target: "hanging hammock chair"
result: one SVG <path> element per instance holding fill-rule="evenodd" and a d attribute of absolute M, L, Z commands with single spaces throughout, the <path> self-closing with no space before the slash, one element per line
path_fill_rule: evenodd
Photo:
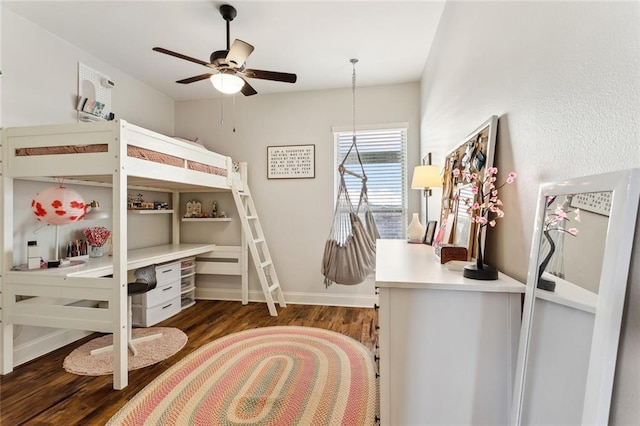
<path fill-rule="evenodd" d="M 376 241 L 379 235 L 373 216 L 369 206 L 367 190 L 367 178 L 357 145 L 354 124 L 354 130 L 352 143 L 347 153 L 338 168 L 340 175 L 340 182 L 332 227 L 325 246 L 322 264 L 322 273 L 325 277 L 324 282 L 327 287 L 333 283 L 348 285 L 354 285 L 363 282 L 366 278 L 375 268 L 375 259 Z M 361 179 L 362 185 L 356 208 L 351 201 L 345 180 L 345 173 Z M 362 174 L 358 174 L 345 168 L 345 163 L 353 150 L 355 150 Z M 354 117 L 355 115 L 355 59 L 350 60 L 354 66 L 353 77 L 354 105 Z"/>

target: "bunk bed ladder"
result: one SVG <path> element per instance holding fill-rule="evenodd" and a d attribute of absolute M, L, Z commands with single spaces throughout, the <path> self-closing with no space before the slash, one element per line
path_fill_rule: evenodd
<path fill-rule="evenodd" d="M 232 191 L 235 203 L 241 219 L 242 226 L 258 276 L 268 307 L 269 311 L 272 316 L 277 316 L 277 311 L 273 296 L 274 292 L 280 307 L 286 307 L 283 293 L 275 269 L 256 210 L 251 194 L 247 185 L 244 185 L 244 190 L 240 191 L 234 184 L 232 187 Z"/>

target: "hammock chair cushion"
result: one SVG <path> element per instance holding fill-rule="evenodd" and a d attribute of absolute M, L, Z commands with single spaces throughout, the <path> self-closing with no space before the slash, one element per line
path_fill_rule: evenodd
<path fill-rule="evenodd" d="M 363 282 L 366 278 L 375 268 L 375 248 L 377 233 L 371 212 L 365 212 L 366 226 L 355 213 L 349 213 L 351 225 L 351 232 L 343 244 L 334 239 L 328 239 L 325 245 L 322 272 L 325 277 L 325 284 L 329 285 L 332 282 L 345 285 L 354 285 Z"/>

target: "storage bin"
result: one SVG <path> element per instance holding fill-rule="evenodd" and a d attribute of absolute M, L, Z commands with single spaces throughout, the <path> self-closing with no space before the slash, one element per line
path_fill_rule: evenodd
<path fill-rule="evenodd" d="M 157 286 L 159 287 L 167 283 L 176 281 L 180 278 L 181 274 L 180 262 L 171 262 L 173 263 L 164 264 L 156 266 L 156 272 Z"/>
<path fill-rule="evenodd" d="M 187 258 L 182 260 L 181 263 L 181 269 L 192 268 L 190 267 L 195 267 L 195 257 L 190 257 L 192 258 Z"/>
<path fill-rule="evenodd" d="M 181 308 L 183 309 L 191 306 L 196 303 L 195 302 L 195 289 L 193 290 L 185 293 L 181 295 Z"/>
<path fill-rule="evenodd" d="M 147 327 L 152 326 L 180 312 L 181 308 L 181 299 L 179 293 L 177 296 L 156 306 L 150 308 L 146 308 L 140 305 L 138 306 L 132 306 L 133 316 L 133 325 Z"/>
<path fill-rule="evenodd" d="M 140 305 L 146 308 L 155 306 L 180 295 L 181 291 L 181 288 L 176 279 L 173 282 L 157 287 L 149 292 L 132 296 L 132 305 Z"/>
<path fill-rule="evenodd" d="M 185 277 L 181 278 L 181 291 L 183 292 L 188 289 L 194 286 L 195 284 L 195 275 Z"/>

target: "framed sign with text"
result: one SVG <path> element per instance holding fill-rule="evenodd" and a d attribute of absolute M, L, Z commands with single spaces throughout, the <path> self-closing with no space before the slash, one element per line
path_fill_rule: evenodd
<path fill-rule="evenodd" d="M 267 178 L 269 179 L 315 178 L 315 145 L 289 145 L 287 146 L 267 146 L 267 153 L 268 161 L 267 170 Z"/>

